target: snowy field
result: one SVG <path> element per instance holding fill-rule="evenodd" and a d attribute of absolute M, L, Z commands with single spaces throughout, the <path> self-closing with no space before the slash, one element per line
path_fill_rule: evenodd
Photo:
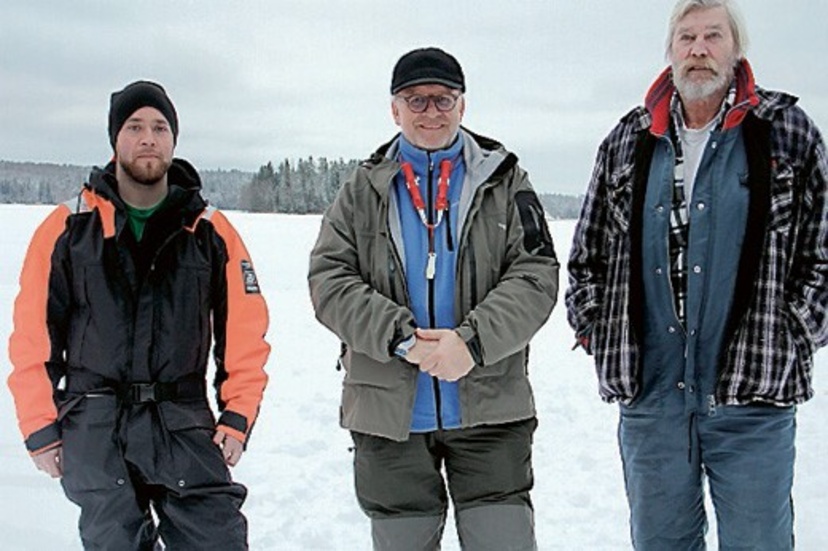
<path fill-rule="evenodd" d="M 271 379 L 249 450 L 234 471 L 235 478 L 250 488 L 244 511 L 249 518 L 252 550 L 370 550 L 369 524 L 359 510 L 353 494 L 349 435 L 337 426 L 341 374 L 334 369 L 339 342 L 313 318 L 306 285 L 307 258 L 318 228 L 319 217 L 228 213 L 248 244 L 271 312 L 269 340 L 274 347 L 268 367 Z M 534 340 L 530 367 L 540 418 L 534 451 L 536 486 L 534 493 L 539 547 L 543 550 L 629 550 L 626 505 L 615 436 L 617 407 L 603 404 L 598 397 L 590 360 L 580 352 L 569 351 L 572 339 L 560 301 L 551 319 Z M 76 530 L 77 509 L 65 499 L 58 483 L 35 470 L 21 442 L 5 380 L 10 368 L 5 350 L 2 356 L 3 383 L 0 396 L 0 550 L 81 550 Z M 825 467 L 828 435 L 828 354 L 821 352 L 816 361 L 816 398 L 800 408 L 797 469 L 795 490 L 797 549 L 809 551 L 828 549 L 828 471 Z M 30 235 L 51 207 L 0 205 L 0 341 L 5 349 L 11 327 L 11 314 L 20 266 Z M 550 225 L 559 257 L 566 259 L 573 222 L 557 222 Z M 447 527 L 444 550 L 459 549 L 452 524 Z M 711 549 L 715 549 L 715 527 L 711 526 Z"/>

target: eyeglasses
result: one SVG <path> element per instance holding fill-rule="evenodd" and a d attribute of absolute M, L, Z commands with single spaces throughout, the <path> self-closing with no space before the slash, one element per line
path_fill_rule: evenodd
<path fill-rule="evenodd" d="M 424 113 L 428 108 L 429 103 L 433 103 L 436 109 L 441 112 L 447 112 L 452 110 L 455 106 L 459 97 L 449 94 L 433 95 L 424 95 L 416 94 L 408 96 L 397 96 L 397 98 L 405 102 L 412 113 Z"/>

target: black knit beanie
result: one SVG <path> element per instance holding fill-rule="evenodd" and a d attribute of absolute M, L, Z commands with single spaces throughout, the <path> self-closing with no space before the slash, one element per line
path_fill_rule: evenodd
<path fill-rule="evenodd" d="M 169 123 L 175 141 L 177 141 L 178 131 L 178 120 L 174 106 L 163 87 L 157 83 L 146 81 L 136 81 L 126 86 L 123 90 L 115 92 L 111 95 L 108 130 L 111 144 L 114 150 L 117 136 L 125 121 L 136 111 L 143 107 L 153 107 L 162 113 Z"/>
<path fill-rule="evenodd" d="M 463 71 L 458 61 L 451 55 L 439 48 L 429 47 L 414 50 L 405 54 L 399 59 L 394 68 L 391 85 L 391 95 L 395 94 L 401 90 L 408 87 L 421 84 L 441 84 L 465 93 L 465 83 Z"/>

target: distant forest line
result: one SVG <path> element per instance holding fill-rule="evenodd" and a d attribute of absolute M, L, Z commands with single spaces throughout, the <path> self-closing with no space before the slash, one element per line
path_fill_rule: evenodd
<path fill-rule="evenodd" d="M 307 159 L 292 160 L 286 159 L 274 167 L 270 161 L 254 173 L 237 170 L 200 170 L 204 196 L 212 204 L 222 209 L 255 212 L 270 212 L 300 214 L 320 214 L 331 203 L 345 178 L 355 169 L 359 161 L 308 157 Z M 0 204 L 56 204 L 74 197 L 88 177 L 92 167 L 46 163 L 0 161 Z M 583 196 L 548 193 L 538 194 L 550 219 L 574 219 L 578 217 Z"/>

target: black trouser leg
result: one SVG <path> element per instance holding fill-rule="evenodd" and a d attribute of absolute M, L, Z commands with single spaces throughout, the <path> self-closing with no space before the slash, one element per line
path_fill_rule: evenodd
<path fill-rule="evenodd" d="M 233 482 L 218 447 L 212 441 L 212 431 L 199 428 L 170 432 L 170 444 L 172 452 L 172 464 L 164 479 L 169 478 L 153 502 L 159 518 L 159 532 L 168 549 L 202 551 L 232 551 L 248 549 L 247 538 L 247 522 L 240 510 L 247 494 L 245 486 Z"/>
<path fill-rule="evenodd" d="M 82 509 L 78 525 L 84 548 L 88 550 L 154 550 L 157 540 L 157 533 L 150 513 L 148 500 L 133 483 L 121 450 L 115 440 L 115 433 L 117 405 L 113 394 L 86 398 L 75 406 L 62 420 L 63 458 L 64 475 L 61 481 L 66 496 Z"/>

